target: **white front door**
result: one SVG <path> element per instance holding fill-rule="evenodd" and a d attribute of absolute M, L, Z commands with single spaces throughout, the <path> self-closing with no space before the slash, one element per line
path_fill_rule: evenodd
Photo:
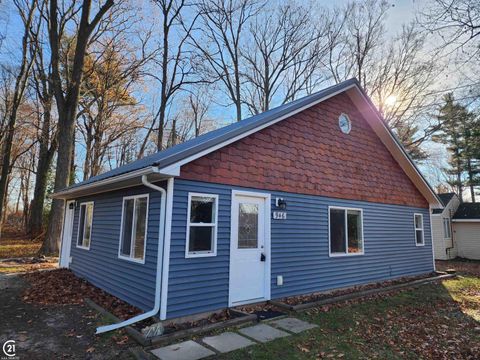
<path fill-rule="evenodd" d="M 74 215 L 75 201 L 68 201 L 66 204 L 64 221 L 62 234 L 61 249 L 59 265 L 61 267 L 68 268 L 70 261 L 70 254 L 72 239 L 73 225 Z"/>
<path fill-rule="evenodd" d="M 270 296 L 270 196 L 266 194 L 261 194 L 235 191 L 232 194 L 231 223 L 230 266 L 229 305 L 232 306 L 268 300 Z"/>

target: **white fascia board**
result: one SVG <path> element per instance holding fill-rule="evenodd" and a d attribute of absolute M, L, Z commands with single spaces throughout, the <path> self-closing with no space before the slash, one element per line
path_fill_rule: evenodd
<path fill-rule="evenodd" d="M 124 181 L 130 181 L 138 179 L 138 185 L 141 185 L 141 177 L 144 175 L 156 174 L 166 178 L 177 176 L 178 172 L 173 172 L 159 171 L 157 167 L 147 167 L 120 175 L 76 187 L 52 194 L 51 197 L 55 199 L 70 199 L 74 197 L 80 197 L 86 195 L 92 195 L 98 193 L 134 186 L 136 184 L 129 184 L 122 186 L 114 187 L 113 185 L 118 184 Z M 110 185 L 113 187 L 108 188 L 104 187 Z"/>
<path fill-rule="evenodd" d="M 466 222 L 471 223 L 480 222 L 480 219 L 453 219 L 450 221 L 455 222 Z"/>
<path fill-rule="evenodd" d="M 349 96 L 363 116 L 386 147 L 403 170 L 420 192 L 428 201 L 431 209 L 438 208 L 443 209 L 444 207 L 438 198 L 412 161 L 405 153 L 405 151 L 394 137 L 393 135 L 384 122 L 379 116 L 377 112 L 373 109 L 361 90 L 355 85 L 356 92 L 348 92 Z"/>

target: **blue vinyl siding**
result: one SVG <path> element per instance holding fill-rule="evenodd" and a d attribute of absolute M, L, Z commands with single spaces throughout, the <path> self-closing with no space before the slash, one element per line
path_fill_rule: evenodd
<path fill-rule="evenodd" d="M 142 186 L 76 199 L 77 205 L 75 209 L 71 253 L 72 261 L 70 267 L 74 273 L 112 294 L 144 310 L 149 310 L 153 308 L 155 296 L 155 282 L 159 229 L 161 193 Z M 149 194 L 148 220 L 147 239 L 145 257 L 145 264 L 138 263 L 118 258 L 123 196 Z M 77 242 L 80 202 L 94 201 L 92 236 L 89 250 L 82 249 L 76 247 Z"/>
<path fill-rule="evenodd" d="M 408 275 L 426 273 L 433 270 L 429 209 L 340 199 L 236 187 L 177 179 L 174 186 L 174 199 L 167 312 L 168 318 L 186 315 L 228 307 L 230 220 L 231 190 L 236 189 L 271 193 L 273 210 L 276 196 L 287 200 L 287 220 L 271 220 L 271 299 L 336 288 Z M 217 256 L 185 259 L 185 253 L 188 192 L 219 194 Z M 363 208 L 365 255 L 342 257 L 329 257 L 328 246 L 328 206 L 339 206 Z M 425 246 L 417 247 L 415 243 L 414 213 L 423 213 Z M 276 286 L 276 275 L 283 275 L 284 286 Z"/>

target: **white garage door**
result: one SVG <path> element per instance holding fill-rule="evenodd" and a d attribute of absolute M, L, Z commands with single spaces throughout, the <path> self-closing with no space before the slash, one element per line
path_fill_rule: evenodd
<path fill-rule="evenodd" d="M 465 222 L 455 222 L 454 224 L 455 244 L 458 250 L 458 256 L 463 258 L 474 259 L 480 259 L 480 222 L 471 223 Z"/>

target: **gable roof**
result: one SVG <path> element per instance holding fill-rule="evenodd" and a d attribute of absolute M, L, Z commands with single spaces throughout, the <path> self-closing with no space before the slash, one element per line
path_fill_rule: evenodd
<path fill-rule="evenodd" d="M 51 197 L 58 198 L 70 198 L 86 194 L 88 189 L 90 193 L 100 192 L 112 190 L 112 184 L 124 183 L 123 187 L 138 184 L 133 179 L 146 174 L 155 174 L 159 177 L 179 176 L 180 166 L 198 158 L 282 120 L 341 93 L 346 92 L 364 116 L 385 145 L 428 202 L 434 206 L 442 207 L 442 203 L 420 172 L 394 134 L 388 127 L 379 113 L 356 79 L 353 78 L 310 95 L 216 130 L 207 133 L 198 137 L 109 171 L 54 193 Z"/>
<path fill-rule="evenodd" d="M 455 221 L 469 220 L 472 221 L 480 221 L 480 203 L 462 203 L 460 205 L 452 218 Z"/>
<path fill-rule="evenodd" d="M 441 193 L 437 194 L 437 195 L 441 201 L 444 207 L 446 207 L 453 197 L 457 195 L 453 192 L 450 193 Z M 439 214 L 443 212 L 443 209 L 433 209 L 433 214 Z"/>

